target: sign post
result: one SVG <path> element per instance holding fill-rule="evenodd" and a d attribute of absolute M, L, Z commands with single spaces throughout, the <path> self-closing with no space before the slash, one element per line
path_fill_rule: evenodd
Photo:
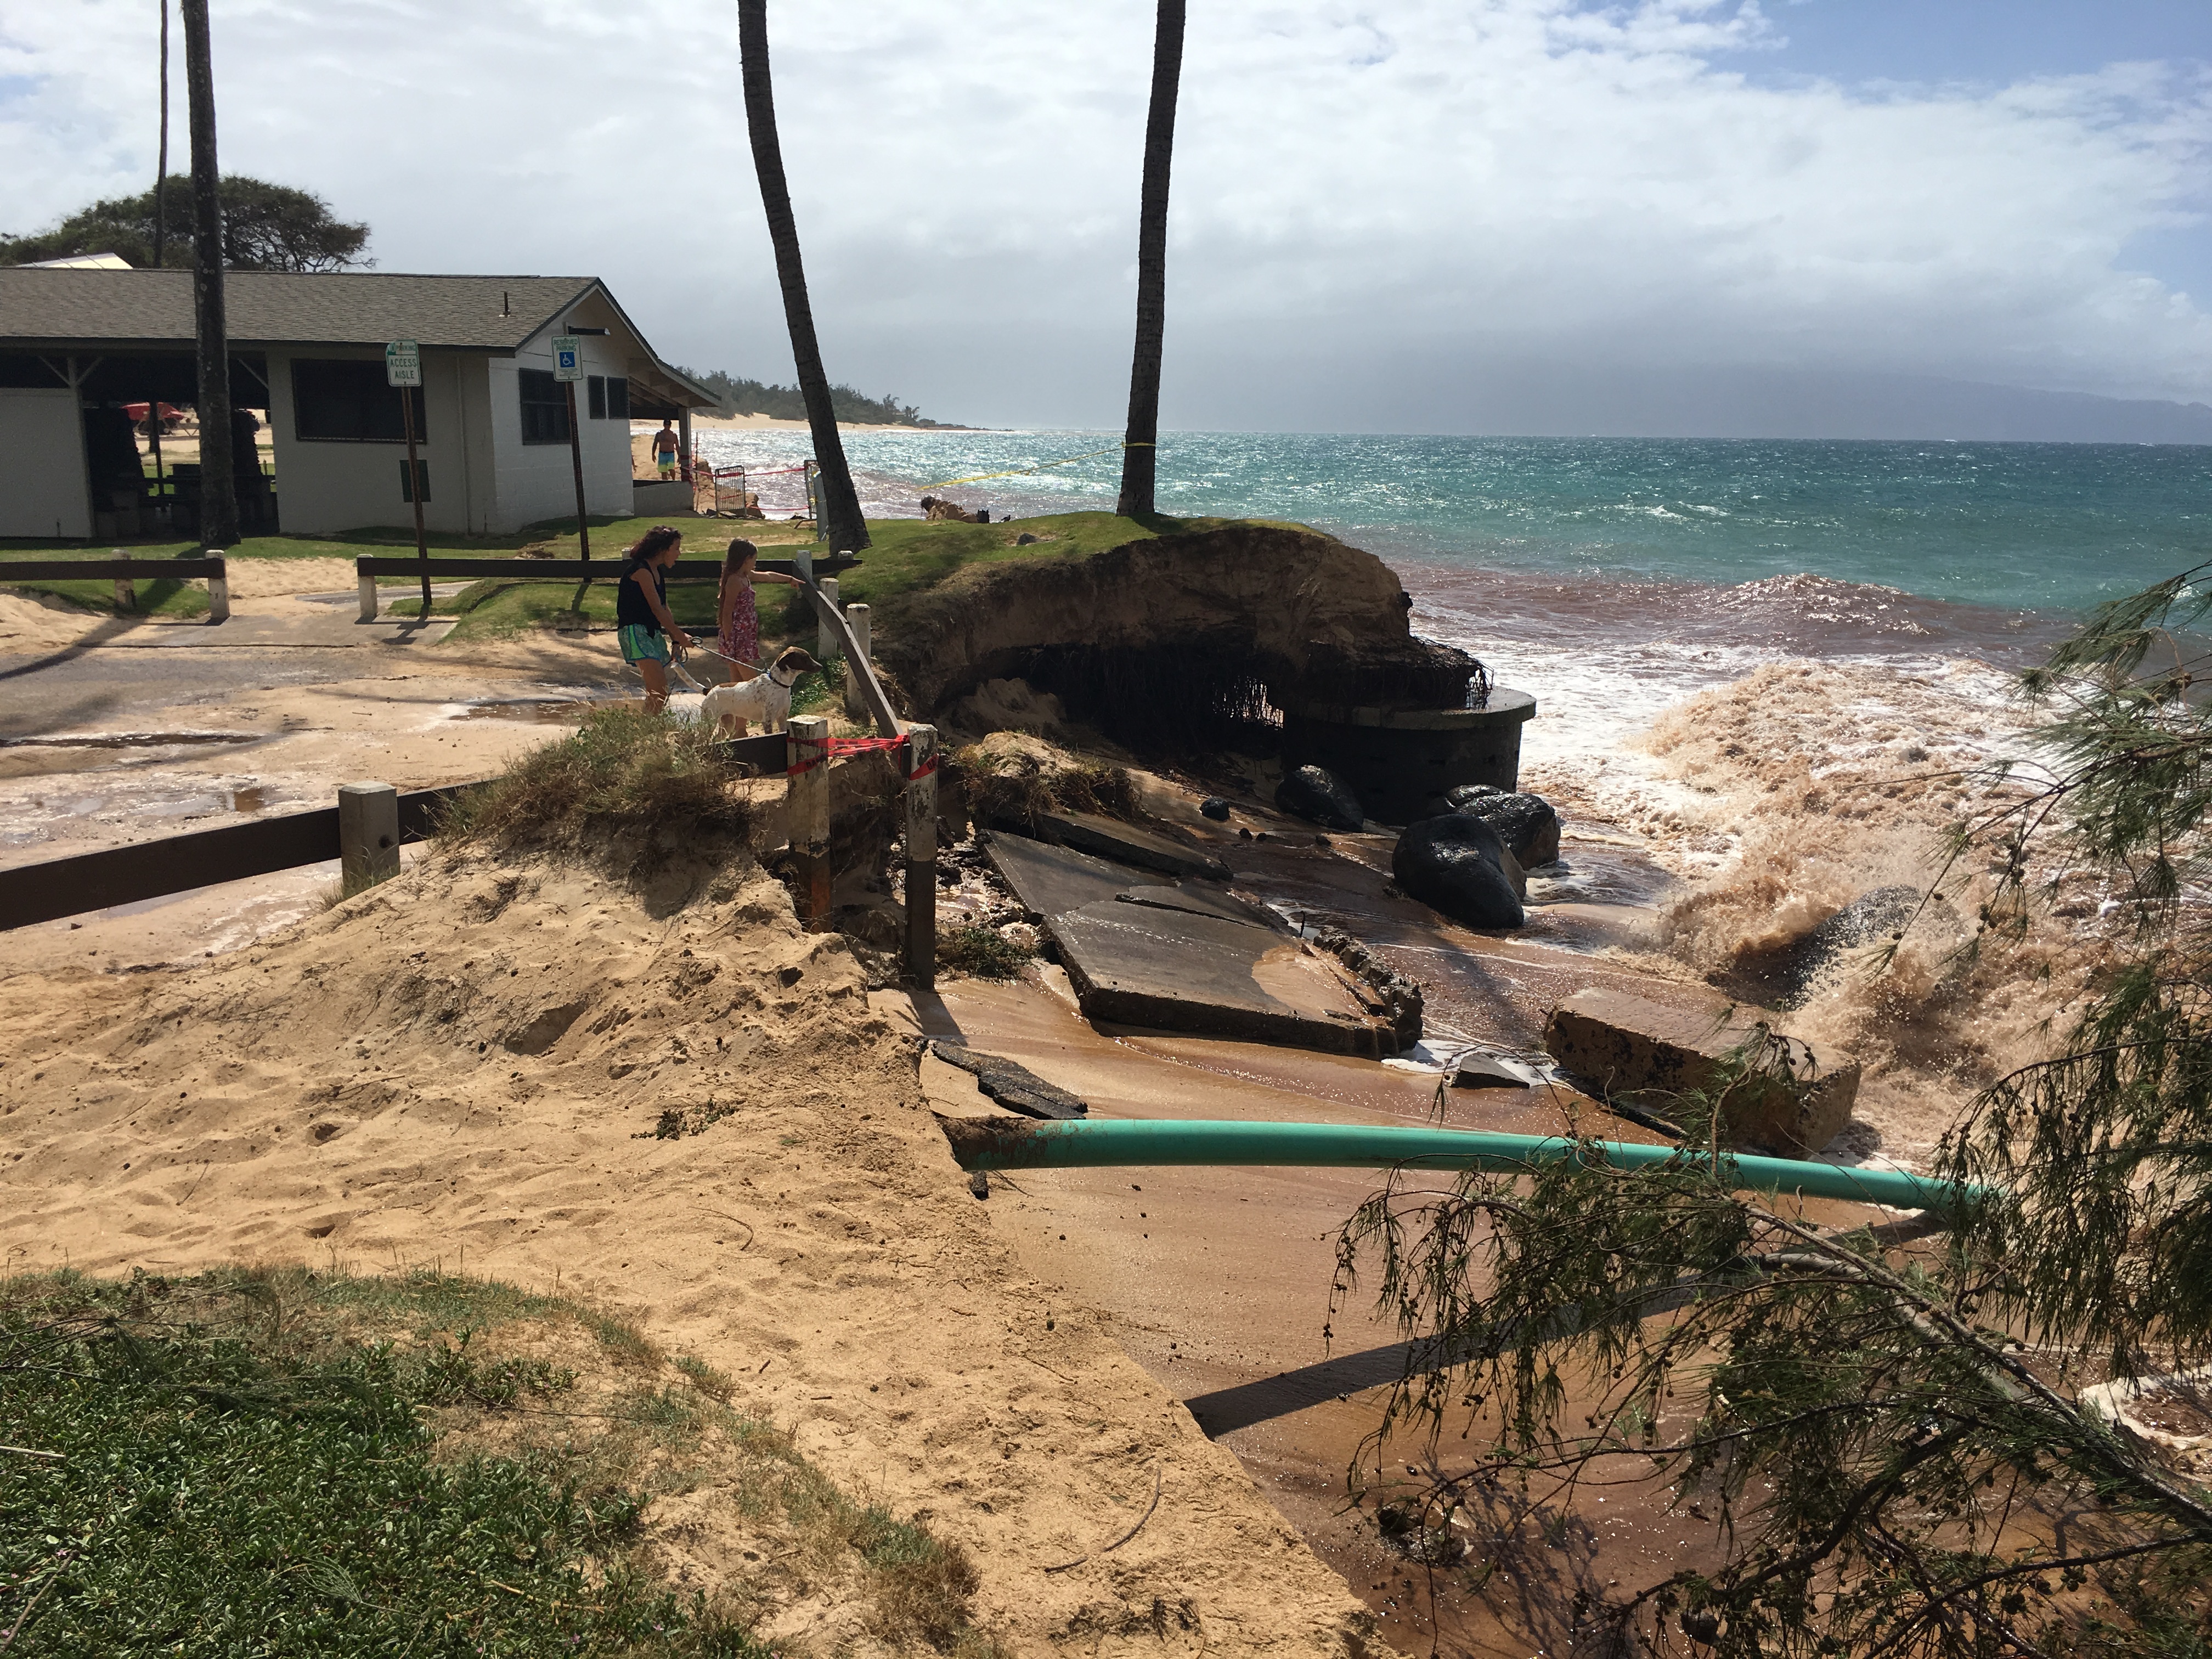
<path fill-rule="evenodd" d="M 554 378 L 566 387 L 567 412 L 574 481 L 580 557 L 587 562 L 590 559 L 584 476 L 580 454 L 580 429 L 578 416 L 575 386 L 584 377 L 580 338 L 573 334 L 555 337 L 551 343 L 555 361 Z"/>
<path fill-rule="evenodd" d="M 419 343 L 410 338 L 389 341 L 386 349 L 387 385 L 399 390 L 406 447 L 405 495 L 412 501 L 418 556 L 421 562 L 422 620 L 426 627 L 430 619 L 432 599 L 424 519 L 424 475 L 417 456 L 417 436 L 412 416 L 414 390 L 422 386 Z"/>

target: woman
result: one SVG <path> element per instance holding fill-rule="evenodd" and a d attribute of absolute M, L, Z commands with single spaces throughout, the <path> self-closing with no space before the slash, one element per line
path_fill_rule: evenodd
<path fill-rule="evenodd" d="M 720 580 L 717 607 L 719 654 L 730 662 L 732 684 L 756 678 L 760 653 L 758 613 L 751 584 L 759 580 L 799 587 L 805 585 L 795 576 L 757 570 L 757 548 L 750 541 L 737 538 L 729 544 Z M 735 736 L 746 736 L 746 720 L 734 720 Z"/>
<path fill-rule="evenodd" d="M 618 586 L 617 606 L 617 636 L 625 661 L 638 666 L 646 684 L 647 712 L 657 714 L 665 709 L 668 695 L 666 666 L 672 645 L 678 657 L 688 652 L 692 642 L 689 635 L 674 623 L 665 602 L 666 572 L 680 555 L 681 534 L 672 526 L 655 526 L 626 551 L 627 566 Z"/>

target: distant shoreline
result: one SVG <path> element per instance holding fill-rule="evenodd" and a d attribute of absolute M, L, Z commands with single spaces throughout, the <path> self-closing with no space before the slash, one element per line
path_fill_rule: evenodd
<path fill-rule="evenodd" d="M 759 414 L 732 416 L 703 416 L 694 413 L 692 419 L 693 428 L 730 431 L 746 430 L 808 430 L 810 425 L 805 421 L 773 417 Z M 929 427 L 919 427 L 899 423 L 869 423 L 839 422 L 840 432 L 908 434 L 920 435 L 932 433 L 984 431 L 988 428 L 941 424 Z M 656 422 L 632 421 L 632 434 L 656 429 Z"/>

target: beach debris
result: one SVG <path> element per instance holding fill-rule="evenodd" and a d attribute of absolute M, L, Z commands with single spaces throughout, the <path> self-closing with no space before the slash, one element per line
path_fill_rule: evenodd
<path fill-rule="evenodd" d="M 1036 812 L 1027 824 L 1008 823 L 1003 827 L 1032 832 L 1037 839 L 1112 860 L 1175 877 L 1196 877 L 1226 882 L 1231 876 L 1227 866 L 1197 843 L 1091 812 Z"/>
<path fill-rule="evenodd" d="M 1486 785 L 1460 786 L 1447 792 L 1445 799 L 1453 811 L 1481 819 L 1496 830 L 1524 871 L 1556 862 L 1559 856 L 1561 828 L 1559 815 L 1548 802 L 1534 793 L 1506 792 Z"/>
<path fill-rule="evenodd" d="M 1355 831 L 1361 828 L 1366 817 L 1357 796 L 1329 771 L 1316 765 L 1305 765 L 1287 773 L 1275 791 L 1275 804 L 1281 811 L 1329 828 Z"/>
<path fill-rule="evenodd" d="M 1087 904 L 1050 918 L 1047 926 L 1085 1017 L 1095 1021 L 1242 1039 L 1376 1059 L 1403 1046 L 1391 1022 L 1391 1012 L 1371 989 L 1285 933 L 1218 915 L 1117 900 Z"/>
<path fill-rule="evenodd" d="M 1791 1007 L 1802 1001 L 1814 983 L 1831 968 L 1855 952 L 1893 944 L 1921 911 L 1924 900 L 1920 890 L 1907 884 L 1874 888 L 1757 965 L 1755 970 L 1771 989 L 1771 999 L 1777 1006 Z"/>
<path fill-rule="evenodd" d="M 1808 1042 L 1777 1031 L 1760 1011 L 1735 1006 L 1686 1011 L 1616 990 L 1587 989 L 1570 997 L 1554 1010 L 1546 1028 L 1545 1047 L 1565 1072 L 1595 1097 L 1660 1113 L 1678 1124 L 1717 1110 L 1719 1138 L 1728 1145 L 1802 1156 L 1815 1153 L 1834 1139 L 1848 1121 L 1861 1073 L 1857 1063 L 1826 1068 Z"/>
<path fill-rule="evenodd" d="M 1065 1562 L 1046 1566 L 1043 1571 L 1050 1574 L 1068 1571 L 1091 1559 L 1091 1555 L 1108 1553 L 1130 1541 L 1147 1523 L 1158 1507 L 1163 1486 L 1164 1462 L 1155 1462 L 1155 1484 L 1151 1501 L 1135 1522 L 1091 1553 Z"/>
<path fill-rule="evenodd" d="M 1231 807 L 1228 801 L 1219 796 L 1209 796 L 1200 803 L 1199 810 L 1203 816 L 1216 822 L 1226 822 L 1231 815 Z"/>
<path fill-rule="evenodd" d="M 1458 1056 L 1452 1068 L 1450 1081 L 1452 1087 L 1466 1089 L 1494 1088 L 1531 1088 L 1547 1080 L 1538 1068 L 1520 1061 L 1478 1051 L 1469 1051 Z"/>
<path fill-rule="evenodd" d="M 927 1049 L 937 1058 L 974 1076 L 981 1092 L 996 1103 L 1029 1117 L 1062 1120 L 1086 1116 L 1089 1106 L 1083 1100 L 1038 1077 L 1015 1061 L 973 1050 L 963 1045 L 940 1039 L 932 1039 Z"/>
<path fill-rule="evenodd" d="M 1393 853 L 1392 874 L 1406 893 L 1467 927 L 1478 929 L 1517 928 L 1524 925 L 1525 876 L 1495 828 L 1481 819 L 1456 812 L 1409 826 L 1400 836 Z"/>
<path fill-rule="evenodd" d="M 1037 921 L 1091 902 L 1109 900 L 1148 884 L 1170 885 L 1166 878 L 1072 848 L 1001 832 L 986 832 L 977 838 L 983 854 L 1030 921 Z"/>
<path fill-rule="evenodd" d="M 1314 933 L 1310 941 L 1314 948 L 1334 958 L 1358 981 L 1356 989 L 1371 1013 L 1389 1025 L 1401 1051 L 1414 1049 L 1422 1038 L 1425 991 L 1420 982 L 1390 968 L 1366 945 L 1340 928 L 1322 927 Z"/>

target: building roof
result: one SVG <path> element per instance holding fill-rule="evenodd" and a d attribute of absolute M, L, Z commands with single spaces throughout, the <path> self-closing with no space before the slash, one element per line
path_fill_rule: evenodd
<path fill-rule="evenodd" d="M 426 348 L 469 348 L 508 352 L 517 349 L 599 284 L 590 277 L 422 276 L 365 272 L 303 274 L 230 270 L 224 278 L 228 332 L 234 347 L 288 345 L 380 345 L 394 337 L 413 337 Z M 27 266 L 0 269 L 0 345 L 123 348 L 191 343 L 195 334 L 191 273 L 188 270 L 47 269 Z"/>
<path fill-rule="evenodd" d="M 323 346 L 380 347 L 394 338 L 413 338 L 425 349 L 475 349 L 510 356 L 564 317 L 586 295 L 599 294 L 635 338 L 649 384 L 636 386 L 635 394 L 655 407 L 708 407 L 719 402 L 714 394 L 661 360 L 598 278 L 586 277 L 436 276 L 363 272 L 303 274 L 233 270 L 223 276 L 228 336 L 231 349 Z M 187 270 L 22 266 L 0 269 L 0 348 L 46 351 L 190 350 L 196 337 L 191 272 Z"/>
<path fill-rule="evenodd" d="M 27 262 L 27 269 L 93 269 L 130 270 L 135 268 L 112 251 L 67 256 L 49 260 Z"/>

